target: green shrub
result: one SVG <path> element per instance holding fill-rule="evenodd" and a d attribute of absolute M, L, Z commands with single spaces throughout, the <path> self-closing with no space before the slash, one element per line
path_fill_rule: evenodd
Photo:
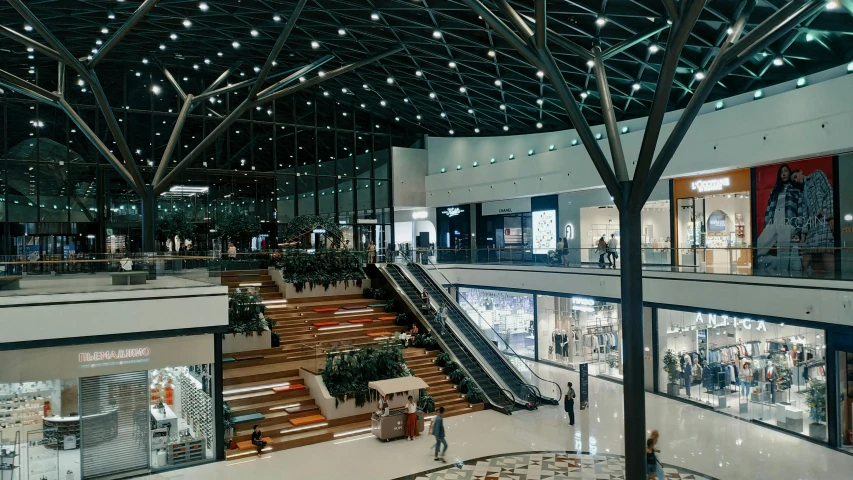
<path fill-rule="evenodd" d="M 373 292 L 374 296 L 373 298 L 377 300 L 384 300 L 388 299 L 389 295 L 388 291 L 386 289 L 379 287 L 381 288 L 374 289 Z"/>
<path fill-rule="evenodd" d="M 453 372 L 458 370 L 459 368 L 457 364 L 451 360 L 447 359 L 449 360 L 445 363 L 443 371 L 447 375 L 448 375 Z"/>
<path fill-rule="evenodd" d="M 449 379 L 453 384 L 458 385 L 462 382 L 462 380 L 466 378 L 466 376 L 464 372 L 460 370 L 457 370 L 449 374 Z"/>
<path fill-rule="evenodd" d="M 385 304 L 384 309 L 385 312 L 393 312 L 395 309 L 395 300 L 393 299 L 388 299 Z"/>
<path fill-rule="evenodd" d="M 426 413 L 431 413 L 435 411 L 435 402 L 433 397 L 427 394 L 425 390 L 421 389 L 420 392 L 420 397 L 417 406 Z"/>
<path fill-rule="evenodd" d="M 482 403 L 483 399 L 481 390 L 477 387 L 472 385 L 468 390 L 465 399 L 470 404 Z"/>
<path fill-rule="evenodd" d="M 474 386 L 473 382 L 470 377 L 466 376 L 459 384 L 458 389 L 460 393 L 466 393 Z"/>
<path fill-rule="evenodd" d="M 368 299 L 374 298 L 374 291 L 373 289 L 369 287 L 365 287 L 363 290 L 363 298 Z"/>
<path fill-rule="evenodd" d="M 431 336 L 427 336 L 424 340 L 424 348 L 428 350 L 436 350 L 440 348 L 438 342 L 435 338 Z"/>
<path fill-rule="evenodd" d="M 360 286 L 366 275 L 362 267 L 362 261 L 356 253 L 346 249 L 338 250 L 324 250 L 309 254 L 301 250 L 287 249 L 276 262 L 276 267 L 282 271 L 283 280 L 288 283 L 292 283 L 297 292 L 301 292 L 307 284 L 310 290 L 317 286 L 322 286 L 326 289 L 339 283 L 349 286 L 349 282 L 354 282 L 356 286 Z"/>
<path fill-rule="evenodd" d="M 375 400 L 375 395 L 368 387 L 368 382 L 402 377 L 408 375 L 402 353 L 402 346 L 397 342 L 387 341 L 377 347 L 371 346 L 357 351 L 344 351 L 330 350 L 326 355 L 326 364 L 320 372 L 329 394 L 336 398 L 336 406 L 349 398 L 354 398 L 357 407 L 361 407 L 369 401 Z"/>
<path fill-rule="evenodd" d="M 403 312 L 398 314 L 395 320 L 395 325 L 400 326 L 407 326 L 408 324 L 408 318 L 407 313 Z"/>
<path fill-rule="evenodd" d="M 262 334 L 268 327 L 271 331 L 275 324 L 273 320 L 264 317 L 265 307 L 263 303 L 262 298 L 259 294 L 250 292 L 245 290 L 236 290 L 230 294 L 229 303 L 229 317 L 228 332 L 234 334 L 241 333 L 247 336 L 254 335 L 255 333 Z"/>
<path fill-rule="evenodd" d="M 449 353 L 443 352 L 442 352 L 437 355 L 435 362 L 436 366 L 442 367 L 446 366 L 451 360 Z"/>

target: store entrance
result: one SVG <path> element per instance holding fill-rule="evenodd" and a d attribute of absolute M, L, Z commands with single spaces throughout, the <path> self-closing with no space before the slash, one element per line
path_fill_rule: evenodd
<path fill-rule="evenodd" d="M 838 391 L 840 402 L 839 408 L 840 422 L 839 434 L 841 438 L 839 439 L 838 444 L 842 450 L 853 452 L 853 351 L 839 351 L 837 360 L 838 368 L 838 377 L 839 387 Z"/>
<path fill-rule="evenodd" d="M 676 252 L 676 257 L 680 266 L 697 267 L 704 261 L 704 253 L 701 249 L 705 246 L 705 197 L 694 197 L 677 199 L 678 225 L 682 226 L 679 230 L 679 247 Z"/>

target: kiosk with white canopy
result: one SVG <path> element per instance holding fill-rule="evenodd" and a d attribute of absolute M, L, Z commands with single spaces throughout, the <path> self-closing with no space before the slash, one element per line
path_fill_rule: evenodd
<path fill-rule="evenodd" d="M 372 418 L 372 432 L 378 439 L 388 441 L 392 439 L 405 436 L 407 414 L 402 411 L 394 411 L 385 416 L 382 411 L 375 413 Z M 417 402 L 419 390 L 428 388 L 427 382 L 418 377 L 400 377 L 400 378 L 369 382 L 368 387 L 383 397 L 388 394 L 406 394 L 410 393 Z M 417 416 L 418 433 L 424 431 L 424 412 L 418 409 Z"/>

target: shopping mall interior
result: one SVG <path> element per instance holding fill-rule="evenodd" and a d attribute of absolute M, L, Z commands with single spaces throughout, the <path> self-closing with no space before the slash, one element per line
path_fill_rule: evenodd
<path fill-rule="evenodd" d="M 67 480 L 267 478 L 397 480 L 597 479 L 618 480 L 842 479 L 853 469 L 853 135 L 853 0 L 41 0 L 1 0 L 0 19 L 0 480 Z"/>

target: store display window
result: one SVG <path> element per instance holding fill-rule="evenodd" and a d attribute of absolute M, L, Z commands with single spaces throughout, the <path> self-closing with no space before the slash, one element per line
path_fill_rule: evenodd
<path fill-rule="evenodd" d="M 600 301 L 586 297 L 565 297 L 545 295 L 537 295 L 537 338 L 539 354 L 539 360 L 577 369 L 579 364 L 586 362 L 590 365 L 589 374 L 596 376 L 604 376 L 622 380 L 622 352 L 621 323 L 618 304 Z"/>
<path fill-rule="evenodd" d="M 491 339 L 499 349 L 504 350 L 510 349 L 518 355 L 535 359 L 533 295 L 529 294 L 460 287 L 458 291 L 458 302 L 466 313 L 477 325 L 485 337 Z"/>
<path fill-rule="evenodd" d="M 742 418 L 769 424 L 823 441 L 827 440 L 826 417 L 826 330 L 789 325 L 732 314 L 657 309 L 657 322 L 659 357 L 659 390 L 669 395 L 684 398 Z"/>
<path fill-rule="evenodd" d="M 643 256 L 643 264 L 671 264 L 669 249 L 671 245 L 670 232 L 670 202 L 666 200 L 648 201 L 641 212 Z M 620 233 L 619 213 L 614 205 L 606 205 L 580 208 L 580 230 L 582 246 L 581 257 L 581 262 L 599 263 L 599 255 L 596 251 L 599 239 L 603 237 L 606 243 L 614 237 L 619 245 Z"/>
<path fill-rule="evenodd" d="M 678 265 L 699 267 L 709 272 L 734 274 L 741 270 L 745 272 L 751 268 L 751 202 L 750 198 L 751 180 L 749 168 L 705 177 L 692 177 L 673 180 L 673 191 L 675 199 L 676 261 Z"/>

